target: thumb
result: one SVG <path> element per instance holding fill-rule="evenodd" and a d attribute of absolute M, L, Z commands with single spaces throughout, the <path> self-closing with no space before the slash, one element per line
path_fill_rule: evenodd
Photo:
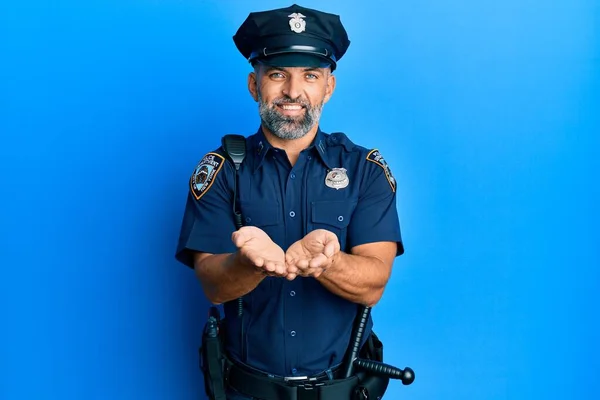
<path fill-rule="evenodd" d="M 328 258 L 333 256 L 333 255 L 340 250 L 339 242 L 336 235 L 332 233 L 331 235 L 328 235 L 325 241 L 324 245 L 323 254 Z"/>
<path fill-rule="evenodd" d="M 238 230 L 238 231 L 233 232 L 231 238 L 233 243 L 236 247 L 241 248 L 250 238 L 246 233 L 246 232 L 242 230 Z"/>

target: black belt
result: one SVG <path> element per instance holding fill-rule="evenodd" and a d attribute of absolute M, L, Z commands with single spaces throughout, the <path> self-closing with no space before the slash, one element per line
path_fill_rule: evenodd
<path fill-rule="evenodd" d="M 339 400 L 350 399 L 354 388 L 358 383 L 358 378 L 354 376 L 349 378 L 330 380 L 325 372 L 315 377 L 305 379 L 283 378 L 276 378 L 250 370 L 228 360 L 225 375 L 226 383 L 242 394 L 264 400 Z"/>

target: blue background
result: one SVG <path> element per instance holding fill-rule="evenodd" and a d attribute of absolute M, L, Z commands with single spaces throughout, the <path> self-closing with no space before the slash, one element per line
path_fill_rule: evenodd
<path fill-rule="evenodd" d="M 344 131 L 363 146 L 380 148 L 399 182 L 399 209 L 407 253 L 398 259 L 383 300 L 374 308 L 375 328 L 385 343 L 387 362 L 416 370 L 416 383 L 406 387 L 393 380 L 386 399 L 595 399 L 600 397 L 598 326 L 600 248 L 599 243 L 600 3 L 594 0 L 418 1 L 306 1 L 303 5 L 341 14 L 353 44 L 337 69 L 338 87 L 321 120 L 324 131 Z M 222 133 L 253 133 L 258 126 L 256 106 L 245 89 L 249 67 L 234 47 L 231 37 L 248 12 L 291 5 L 282 1 L 100 0 L 23 1 L 0 4 L 1 268 L 0 399 L 200 399 L 203 392 L 196 354 L 207 303 L 192 272 L 173 259 L 190 172 L 204 153 L 218 146 Z"/>

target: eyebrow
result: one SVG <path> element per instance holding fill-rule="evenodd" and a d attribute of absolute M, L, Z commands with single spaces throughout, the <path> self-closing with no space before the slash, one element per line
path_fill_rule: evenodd
<path fill-rule="evenodd" d="M 288 72 L 288 69 L 284 67 L 281 67 L 271 66 L 266 69 L 266 72 L 277 71 Z M 313 72 L 311 71 L 321 72 L 322 68 L 314 67 L 308 67 L 303 69 L 303 72 Z"/>

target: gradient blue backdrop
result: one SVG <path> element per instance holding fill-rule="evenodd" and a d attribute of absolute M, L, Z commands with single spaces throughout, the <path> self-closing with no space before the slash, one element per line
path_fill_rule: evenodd
<path fill-rule="evenodd" d="M 388 289 L 374 311 L 376 329 L 385 343 L 387 362 L 414 368 L 417 379 L 411 387 L 392 381 L 388 399 L 600 399 L 598 325 L 600 248 L 599 244 L 600 2 L 592 0 L 339 1 L 306 1 L 300 4 L 341 14 L 353 44 L 339 66 L 337 91 L 325 110 L 321 126 L 327 131 L 344 131 L 364 146 L 381 148 L 399 182 L 399 209 L 407 253 L 397 260 Z M 197 349 L 207 304 L 192 273 L 173 259 L 189 175 L 198 160 L 226 133 L 252 133 L 258 126 L 256 107 L 246 90 L 247 65 L 230 38 L 250 11 L 291 5 L 283 1 L 100 0 L 23 1 L 0 4 L 1 262 L 0 398 L 4 400 L 201 399 L 203 391 L 197 364 Z"/>

